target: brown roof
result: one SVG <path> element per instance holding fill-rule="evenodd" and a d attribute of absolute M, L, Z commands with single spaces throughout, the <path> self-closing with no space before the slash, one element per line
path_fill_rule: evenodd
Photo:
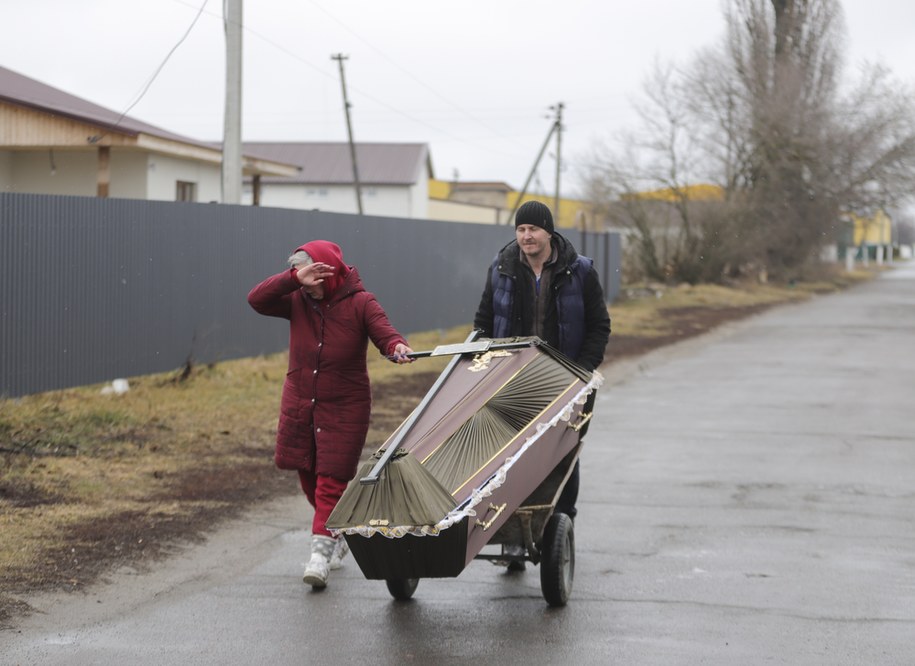
<path fill-rule="evenodd" d="M 261 181 L 272 183 L 336 184 L 350 184 L 354 183 L 349 143 L 345 142 L 244 142 L 243 147 L 246 154 L 301 167 L 301 176 L 293 178 L 269 177 Z M 412 185 L 420 180 L 423 169 L 427 167 L 431 176 L 432 170 L 427 143 L 356 143 L 355 147 L 360 185 Z"/>
<path fill-rule="evenodd" d="M 98 126 L 106 130 L 133 136 L 142 133 L 161 138 L 213 149 L 212 144 L 175 134 L 127 116 L 120 118 L 121 114 L 65 92 L 0 66 L 0 101 L 57 115 Z"/>

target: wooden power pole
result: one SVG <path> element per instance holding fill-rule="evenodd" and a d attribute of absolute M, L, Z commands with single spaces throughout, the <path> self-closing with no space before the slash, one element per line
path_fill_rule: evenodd
<path fill-rule="evenodd" d="M 341 54 L 331 55 L 331 59 L 338 61 L 340 74 L 344 105 L 346 123 L 350 150 L 358 213 L 362 216 L 363 210 L 360 181 L 359 179 L 355 147 L 349 110 L 351 105 L 348 101 L 343 62 L 348 57 Z"/>
<path fill-rule="evenodd" d="M 550 107 L 550 109 L 556 109 L 557 113 L 556 118 L 552 124 L 545 140 L 535 160 L 534 164 L 507 220 L 506 224 L 511 224 L 514 216 L 520 206 L 545 151 L 554 133 L 557 133 L 557 157 L 556 190 L 553 215 L 558 224 L 560 193 L 559 189 L 560 183 L 560 138 L 562 115 L 562 110 L 565 105 L 561 102 L 555 107 Z"/>

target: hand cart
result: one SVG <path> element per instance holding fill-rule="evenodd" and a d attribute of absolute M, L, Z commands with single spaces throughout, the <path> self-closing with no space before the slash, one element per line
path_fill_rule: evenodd
<path fill-rule="evenodd" d="M 582 411 L 588 397 L 603 381 L 599 373 L 584 370 L 538 338 L 475 340 L 475 332 L 464 344 L 443 346 L 414 356 L 453 355 L 451 362 L 419 405 L 366 464 L 344 494 L 327 523 L 328 528 L 345 538 L 366 579 L 384 579 L 393 598 L 410 600 L 421 578 L 456 577 L 472 560 L 527 561 L 540 565 L 542 594 L 549 605 L 562 606 L 569 600 L 574 574 L 574 527 L 571 518 L 554 507 L 577 462 L 581 447 L 579 432 L 592 415 Z M 523 546 L 525 555 L 481 554 L 486 545 Z"/>

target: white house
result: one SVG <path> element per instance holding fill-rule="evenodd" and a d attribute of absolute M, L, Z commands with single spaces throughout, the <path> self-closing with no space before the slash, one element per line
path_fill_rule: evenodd
<path fill-rule="evenodd" d="M 243 149 L 246 154 L 297 166 L 300 171 L 293 177 L 254 176 L 245 180 L 243 202 L 264 206 L 355 213 L 359 212 L 350 147 L 347 142 L 244 142 Z M 433 176 L 428 146 L 423 143 L 356 143 L 355 148 L 362 212 L 367 215 L 428 219 L 429 183 Z"/>
<path fill-rule="evenodd" d="M 28 193 L 207 202 L 221 200 L 221 175 L 222 153 L 219 146 L 180 136 L 120 114 L 0 66 L 0 191 Z M 293 176 L 297 171 L 294 166 L 248 156 L 243 156 L 244 176 Z"/>

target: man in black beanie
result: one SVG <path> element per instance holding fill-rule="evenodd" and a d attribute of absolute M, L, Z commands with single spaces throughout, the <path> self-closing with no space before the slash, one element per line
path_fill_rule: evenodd
<path fill-rule="evenodd" d="M 518 208 L 515 218 L 515 239 L 501 249 L 487 272 L 485 287 L 474 320 L 474 328 L 481 330 L 480 337 L 497 338 L 536 335 L 589 371 L 596 369 L 601 364 L 610 333 L 610 319 L 599 278 L 589 258 L 579 255 L 570 242 L 555 230 L 550 208 L 539 201 L 528 201 Z M 575 518 L 579 481 L 579 467 L 577 463 L 554 509 Z M 522 570 L 525 563 L 513 560 L 509 569 Z M 591 392 L 585 411 L 592 410 L 595 393 Z M 505 554 L 523 555 L 523 550 L 516 552 L 506 545 Z M 587 424 L 579 434 L 582 438 L 587 430 Z"/>

